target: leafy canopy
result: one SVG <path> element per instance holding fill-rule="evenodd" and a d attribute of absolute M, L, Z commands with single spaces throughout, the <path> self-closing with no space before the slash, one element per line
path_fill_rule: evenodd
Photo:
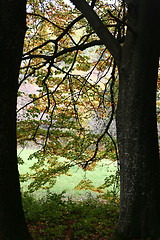
<path fill-rule="evenodd" d="M 38 160 L 37 164 L 33 164 L 36 173 L 32 176 L 36 185 L 39 178 L 42 179 L 40 185 L 44 184 L 49 180 L 51 185 L 55 182 L 55 178 L 58 174 L 67 173 L 70 167 L 76 164 L 86 169 L 91 170 L 96 166 L 96 162 L 106 157 L 116 160 L 118 156 L 115 137 L 110 130 L 111 125 L 114 119 L 117 101 L 118 77 L 116 65 L 113 57 L 100 40 L 83 16 L 77 9 L 67 5 L 63 0 L 28 0 L 27 5 L 27 28 L 19 80 L 17 131 L 18 144 L 23 145 L 28 141 L 40 146 L 40 150 L 30 157 L 30 159 L 34 157 Z M 119 5 L 108 5 L 106 2 L 98 0 L 94 6 L 95 1 L 89 1 L 101 20 L 122 45 L 125 37 L 126 12 L 127 10 L 124 1 L 119 1 Z M 58 161 L 58 156 L 67 158 L 69 161 L 63 163 Z M 26 91 L 25 85 L 32 92 Z M 47 166 L 43 165 L 46 158 Z"/>

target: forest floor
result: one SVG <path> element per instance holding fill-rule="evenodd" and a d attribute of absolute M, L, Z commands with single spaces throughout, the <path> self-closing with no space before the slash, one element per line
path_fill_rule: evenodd
<path fill-rule="evenodd" d="M 88 239 L 93 240 L 108 240 L 112 237 L 118 219 L 119 211 L 119 198 L 112 196 L 104 196 L 105 199 L 95 198 L 91 197 L 83 201 L 74 201 L 70 199 L 66 201 L 63 200 L 63 194 L 48 194 L 46 198 L 37 200 L 27 193 L 23 194 L 23 204 L 27 222 L 29 230 L 34 240 L 73 240 L 75 239 L 80 240 L 84 240 Z"/>

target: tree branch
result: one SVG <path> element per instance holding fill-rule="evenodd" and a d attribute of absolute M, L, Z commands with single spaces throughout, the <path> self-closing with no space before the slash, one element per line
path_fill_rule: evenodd
<path fill-rule="evenodd" d="M 57 25 L 51 21 L 47 18 L 39 14 L 33 13 L 31 13 L 27 12 L 27 15 L 38 17 L 46 21 L 51 24 L 55 27 L 59 28 L 61 30 L 65 30 L 63 28 Z"/>
<path fill-rule="evenodd" d="M 80 0 L 70 0 L 76 7 L 85 17 L 88 21 L 89 23 L 95 31 L 98 36 L 107 48 L 111 53 L 115 59 L 118 66 L 120 63 L 120 54 L 121 48 L 119 43 L 118 42 L 107 28 L 103 23 L 99 17 L 89 4 L 84 0 L 78 1 Z"/>
<path fill-rule="evenodd" d="M 98 45 L 103 45 L 103 42 L 100 40 L 92 40 L 94 41 L 84 44 L 82 44 L 68 48 L 66 48 L 61 51 L 56 53 L 51 56 L 36 54 L 37 55 L 27 54 L 29 55 L 25 54 L 23 55 L 22 60 L 30 59 L 39 58 L 46 59 L 44 60 L 50 61 L 64 54 L 79 50 L 84 50 L 90 47 Z"/>
<path fill-rule="evenodd" d="M 111 136 L 108 131 L 110 127 L 114 117 L 115 109 L 114 94 L 113 90 L 115 81 L 115 71 L 116 65 L 114 60 L 114 63 L 111 76 L 109 80 L 113 80 L 111 82 L 110 90 L 111 100 L 111 107 L 112 109 L 110 118 L 108 124 L 106 126 L 104 131 L 101 136 L 97 139 L 95 149 L 95 151 L 93 155 L 90 159 L 85 162 L 86 163 L 82 165 L 84 170 L 85 168 L 86 170 L 86 168 L 89 164 L 94 162 L 98 152 L 99 148 L 99 144 L 104 136 L 107 134 L 110 137 Z M 112 141 L 114 145 L 115 148 L 115 145 L 116 147 L 115 142 L 113 142 L 113 138 L 111 138 Z M 116 150 L 116 155 L 118 161 L 118 155 Z"/>

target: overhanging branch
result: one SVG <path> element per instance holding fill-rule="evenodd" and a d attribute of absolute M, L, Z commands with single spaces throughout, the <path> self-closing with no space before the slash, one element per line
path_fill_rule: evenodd
<path fill-rule="evenodd" d="M 81 50 L 81 51 L 93 46 L 99 45 L 103 45 L 103 42 L 100 40 L 92 40 L 94 41 L 84 44 L 82 44 L 68 48 L 66 48 L 61 51 L 56 53 L 51 56 L 43 55 L 44 54 L 39 54 L 33 55 L 35 54 L 29 54 L 25 53 L 22 58 L 22 60 L 32 59 L 36 58 L 40 58 L 44 59 L 48 61 L 50 61 L 58 57 L 63 55 L 64 54 L 79 50 Z"/>
<path fill-rule="evenodd" d="M 111 53 L 115 59 L 118 66 L 120 63 L 120 52 L 121 48 L 118 41 L 117 41 L 111 33 L 103 23 L 99 17 L 89 4 L 84 0 L 78 1 L 80 0 L 70 0 L 76 7 L 85 17 L 103 43 Z"/>

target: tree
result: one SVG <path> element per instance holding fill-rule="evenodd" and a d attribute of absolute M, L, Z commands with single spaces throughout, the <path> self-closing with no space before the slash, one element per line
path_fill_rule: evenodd
<path fill-rule="evenodd" d="M 47 143 L 54 154 L 58 153 L 63 155 L 62 151 L 57 150 L 64 144 L 64 154 L 72 152 L 71 160 L 77 159 L 78 164 L 82 158 L 85 169 L 92 162 L 101 158 L 97 155 L 98 149 L 105 134 L 109 134 L 108 129 L 115 113 L 113 93 L 115 89 L 113 86 L 116 81 L 115 74 L 118 68 L 119 83 L 118 106 L 116 111 L 117 131 L 120 166 L 121 188 L 121 198 L 119 223 L 115 234 L 118 239 L 128 240 L 138 238 L 144 238 L 158 239 L 160 236 L 160 222 L 159 217 L 160 209 L 159 205 L 160 197 L 159 191 L 160 185 L 160 176 L 158 142 L 156 112 L 156 90 L 159 56 L 158 35 L 159 37 L 158 26 L 159 23 L 158 14 L 160 8 L 159 4 L 156 0 L 150 5 L 149 1 L 127 0 L 118 1 L 118 6 L 110 6 L 102 1 L 91 0 L 91 6 L 84 0 L 74 0 L 70 1 L 80 10 L 81 15 L 76 11 L 66 10 L 63 1 L 57 0 L 57 4 L 53 5 L 55 24 L 52 20 L 53 16 L 51 10 L 43 5 L 37 1 L 37 9 L 28 13 L 32 18 L 35 25 L 35 31 L 30 31 L 30 34 L 35 33 L 30 39 L 34 40 L 35 46 L 31 49 L 28 47 L 23 55 L 23 60 L 25 64 L 21 71 L 26 71 L 21 82 L 25 81 L 27 77 L 35 75 L 37 84 L 43 88 L 42 93 L 40 97 L 36 96 L 32 96 L 31 104 L 45 97 L 47 105 L 44 109 L 44 114 L 49 115 L 50 122 L 47 129 Z M 112 58 L 111 64 L 112 70 L 112 75 L 108 85 L 105 84 L 105 90 L 100 92 L 92 87 L 96 84 L 91 84 L 87 78 L 74 75 L 72 71 L 75 66 L 76 60 L 84 66 L 85 59 L 83 54 L 78 60 L 79 52 L 93 46 L 100 46 L 102 53 L 106 53 L 106 65 L 102 65 L 105 69 L 110 64 L 107 57 L 110 51 Z M 112 110 L 109 121 L 105 126 L 103 133 L 94 137 L 84 131 L 83 116 L 84 118 L 84 108 L 81 108 L 82 115 L 77 114 L 79 109 L 76 104 L 82 96 L 81 100 L 91 99 L 90 90 L 93 89 L 92 95 L 97 97 L 92 101 L 86 101 L 87 108 L 98 111 L 95 103 L 98 102 L 98 107 L 105 102 L 104 95 L 108 97 L 106 89 L 106 85 L 110 87 L 110 106 Z M 76 27 L 80 29 L 85 26 L 85 33 L 76 42 L 73 36 Z M 43 33 L 42 35 L 36 33 L 42 29 L 42 21 L 44 26 L 48 25 L 50 34 Z M 56 74 L 64 73 L 64 76 L 55 78 L 52 74 L 52 69 L 57 70 Z M 63 109 L 64 105 L 68 107 L 69 113 L 65 110 L 56 112 L 58 104 Z M 58 127 L 57 114 L 59 117 L 60 122 L 66 131 L 60 131 Z M 64 139 L 67 139 L 67 144 L 63 141 L 58 140 L 58 134 Z M 65 61 L 65 67 L 59 67 L 58 65 L 61 61 Z M 52 37 L 45 41 L 43 37 L 45 35 L 49 38 L 53 30 Z M 39 136 L 41 140 L 45 133 L 39 132 Z M 56 135 L 49 134 L 49 130 L 58 133 Z M 66 95 L 70 100 L 65 105 Z M 89 145 L 85 146 L 84 142 L 89 140 Z M 81 149 L 86 150 L 85 157 Z M 71 133 L 65 129 L 72 129 Z M 76 141 L 69 141 L 72 137 Z M 50 3 L 50 1 L 45 1 L 45 4 Z M 85 19 L 90 23 L 90 28 Z M 83 89 L 84 95 L 80 95 Z M 74 145 L 75 151 L 71 151 Z M 35 134 L 33 134 L 32 141 L 35 137 Z M 67 14 L 63 15 L 62 10 Z M 37 38 L 40 42 L 37 45 Z M 62 94 L 65 88 L 65 95 Z M 40 110 L 36 104 L 36 109 Z M 57 127 L 52 128 L 53 124 Z M 78 94 L 78 98 L 74 97 Z M 69 120 L 67 123 L 67 116 Z"/>
<path fill-rule="evenodd" d="M 160 219 L 159 221 L 160 207 L 159 203 L 160 201 L 160 168 L 157 131 L 156 108 L 156 90 L 159 59 L 159 46 L 157 41 L 159 34 L 157 30 L 159 22 L 157 11 L 160 11 L 160 5 L 156 0 L 151 4 L 147 1 L 123 1 L 127 8 L 127 22 L 123 19 L 117 19 L 120 25 L 126 24 L 127 29 L 126 38 L 122 46 L 118 41 L 118 36 L 114 37 L 104 25 L 97 15 L 85 0 L 80 1 L 76 0 L 71 0 L 75 5 L 84 15 L 99 37 L 110 51 L 114 57 L 119 71 L 119 90 L 117 114 L 117 130 L 120 165 L 121 192 L 120 207 L 120 212 L 119 223 L 117 229 L 117 234 L 120 239 L 147 238 L 156 239 L 160 239 Z"/>
<path fill-rule="evenodd" d="M 0 195 L 0 239 L 7 240 L 11 240 L 15 239 L 20 240 L 25 239 L 27 240 L 32 239 L 29 234 L 25 220 L 24 214 L 21 201 L 21 197 L 17 161 L 16 124 L 16 105 L 19 69 L 22 55 L 24 37 L 26 29 L 25 12 L 25 0 L 19 0 L 3 1 L 0 2 L 0 54 L 1 58 L 0 71 L 0 113 L 1 111 L 0 120 Z"/>

